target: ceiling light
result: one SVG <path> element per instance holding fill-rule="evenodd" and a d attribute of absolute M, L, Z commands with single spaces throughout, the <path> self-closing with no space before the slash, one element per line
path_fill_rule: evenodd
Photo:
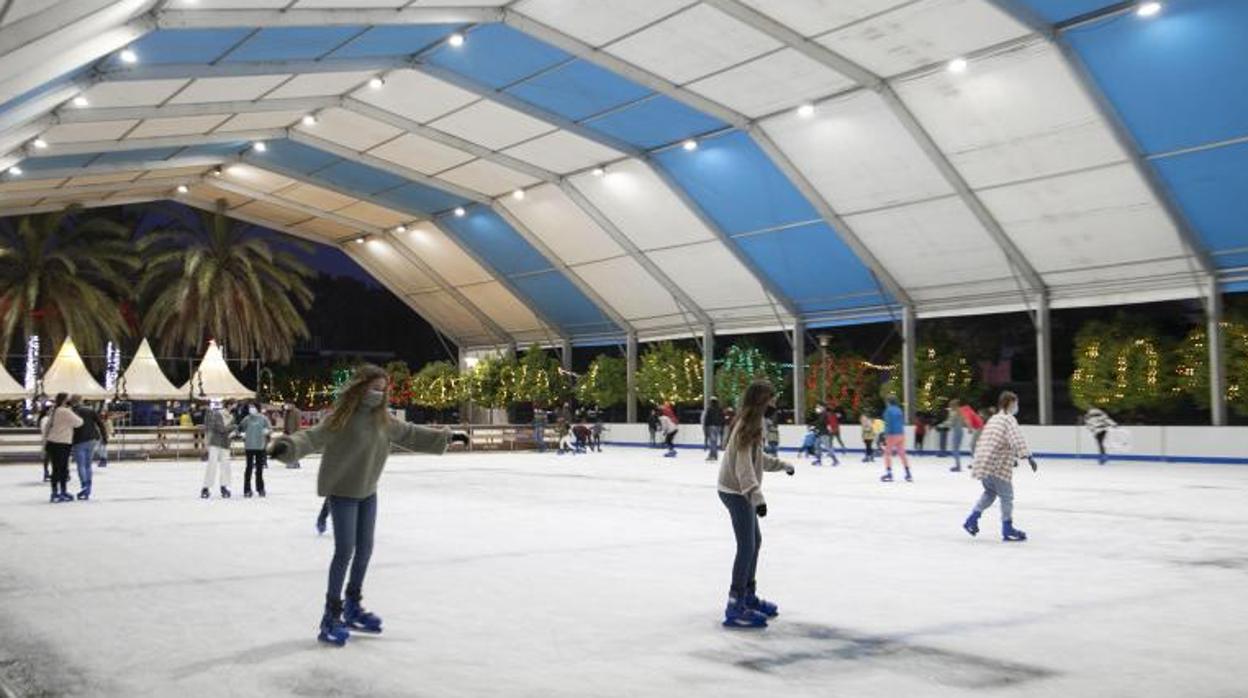
<path fill-rule="evenodd" d="M 221 177 L 223 172 L 221 166 L 216 166 L 211 171 L 212 176 L 217 177 Z"/>
<path fill-rule="evenodd" d="M 968 63 L 966 59 L 962 58 L 955 58 L 948 63 L 947 68 L 950 72 L 957 73 L 962 73 L 967 69 Z"/>
<path fill-rule="evenodd" d="M 692 139 L 688 139 L 683 142 L 682 147 L 685 151 L 693 151 L 698 148 L 698 144 L 696 140 Z"/>
<path fill-rule="evenodd" d="M 400 234 L 403 233 L 407 232 L 407 228 L 405 225 L 401 224 L 395 228 L 395 232 Z"/>
<path fill-rule="evenodd" d="M 8 168 L 8 173 L 13 176 L 19 176 L 23 174 L 23 170 L 19 166 L 15 165 Z"/>
<path fill-rule="evenodd" d="M 601 167 L 597 167 L 592 170 L 593 176 L 598 177 L 603 177 L 605 174 L 605 169 Z"/>
<path fill-rule="evenodd" d="M 458 47 L 462 46 L 465 42 L 465 36 L 461 33 L 456 32 L 452 34 L 448 37 L 448 42 L 450 46 L 454 47 Z"/>
<path fill-rule="evenodd" d="M 181 194 L 185 194 L 189 192 L 189 187 L 184 184 L 179 184 L 176 189 L 177 193 Z"/>
<path fill-rule="evenodd" d="M 1151 17 L 1156 15 L 1162 10 L 1162 4 L 1159 2 L 1144 2 L 1137 9 L 1137 15 L 1141 17 Z"/>
<path fill-rule="evenodd" d="M 368 86 L 372 89 L 376 90 L 384 86 L 384 80 L 380 77 L 375 76 L 368 81 Z"/>
<path fill-rule="evenodd" d="M 367 237 L 365 236 L 360 236 L 356 238 L 355 238 L 354 242 L 358 244 L 362 244 L 367 241 Z"/>
<path fill-rule="evenodd" d="M 132 64 L 138 62 L 138 55 L 131 49 L 127 48 L 122 50 L 119 54 L 121 61 L 125 63 Z"/>
<path fill-rule="evenodd" d="M 85 96 L 80 95 L 73 98 L 72 103 L 75 107 L 79 107 L 80 108 L 89 106 L 89 102 Z"/>
<path fill-rule="evenodd" d="M 456 217 L 463 217 L 467 214 L 463 207 L 456 207 L 453 212 Z"/>
<path fill-rule="evenodd" d="M 809 118 L 813 116 L 815 112 L 815 108 L 813 104 L 804 104 L 798 107 L 797 112 L 798 117 Z"/>
<path fill-rule="evenodd" d="M 49 147 L 47 141 L 41 138 L 36 138 L 32 143 L 33 147 L 37 149 L 45 149 Z"/>
<path fill-rule="evenodd" d="M 255 152 L 263 153 L 267 151 L 267 146 L 265 142 L 261 141 L 254 142 L 252 147 Z"/>
<path fill-rule="evenodd" d="M 525 197 L 525 191 L 522 189 L 516 189 L 512 194 L 513 199 L 518 200 L 523 200 Z"/>
<path fill-rule="evenodd" d="M 301 121 L 304 126 L 314 126 L 317 122 L 317 116 L 310 114 L 303 116 Z"/>

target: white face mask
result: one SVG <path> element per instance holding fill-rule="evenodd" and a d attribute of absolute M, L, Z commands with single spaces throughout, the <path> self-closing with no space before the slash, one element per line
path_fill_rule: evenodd
<path fill-rule="evenodd" d="M 361 404 L 368 408 L 375 408 L 381 405 L 385 398 L 385 392 L 381 390 L 370 389 L 365 394 L 361 400 Z"/>
<path fill-rule="evenodd" d="M 258 409 L 253 406 L 249 408 L 249 414 L 254 415 L 258 414 Z"/>
<path fill-rule="evenodd" d="M 1007 410 L 1007 414 L 1011 416 L 1017 416 L 1019 409 L 1018 403 L 1016 402 L 1011 404 Z"/>

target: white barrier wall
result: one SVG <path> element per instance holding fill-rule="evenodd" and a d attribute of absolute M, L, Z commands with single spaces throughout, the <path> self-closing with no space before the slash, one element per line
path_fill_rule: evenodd
<path fill-rule="evenodd" d="M 1226 462 L 1248 464 L 1248 427 L 1164 426 L 1128 426 L 1131 444 L 1130 451 L 1112 454 L 1115 458 L 1137 460 Z M 1096 457 L 1097 446 L 1090 432 L 1080 426 L 1047 426 L 1023 425 L 1022 429 L 1033 452 L 1040 456 L 1069 457 Z M 649 443 L 648 427 L 644 424 L 610 424 L 604 438 L 607 442 L 630 445 L 640 445 Z M 685 424 L 680 427 L 676 440 L 678 446 L 701 447 L 703 442 L 701 426 Z M 807 428 L 794 425 L 781 425 L 781 449 L 797 449 L 805 434 Z M 847 447 L 854 451 L 862 448 L 861 432 L 856 424 L 842 427 L 841 435 Z M 938 433 L 930 429 L 926 441 L 927 450 L 934 451 L 938 445 Z M 907 428 L 907 445 L 913 445 L 913 428 Z M 969 441 L 964 441 L 964 450 L 969 447 Z"/>

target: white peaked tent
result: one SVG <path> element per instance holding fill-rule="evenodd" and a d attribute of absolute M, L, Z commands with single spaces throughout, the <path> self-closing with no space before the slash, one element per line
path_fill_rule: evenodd
<path fill-rule="evenodd" d="M 52 365 L 43 376 L 43 392 L 48 395 L 55 395 L 59 393 L 76 394 L 91 400 L 106 399 L 112 397 L 112 393 L 99 384 L 88 371 L 71 339 L 67 338 L 61 347 Z"/>
<path fill-rule="evenodd" d="M 191 395 L 197 398 L 212 399 L 247 399 L 255 397 L 255 393 L 244 386 L 231 372 L 218 345 L 214 339 L 209 345 L 199 366 L 192 375 L 190 382 L 179 391 L 182 396 Z"/>
<path fill-rule="evenodd" d="M 29 397 L 29 392 L 17 381 L 0 365 L 0 400 L 21 400 Z"/>
<path fill-rule="evenodd" d="M 124 393 L 130 400 L 173 400 L 186 398 L 187 391 L 180 390 L 170 382 L 160 368 L 147 339 L 144 339 L 123 375 L 121 384 L 124 388 Z"/>

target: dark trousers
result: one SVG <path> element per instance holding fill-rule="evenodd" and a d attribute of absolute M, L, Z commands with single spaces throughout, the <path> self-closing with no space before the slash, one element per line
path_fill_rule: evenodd
<path fill-rule="evenodd" d="M 55 443 L 49 442 L 46 447 L 51 463 L 51 485 L 53 493 L 66 493 L 69 476 L 69 463 L 71 448 L 70 444 Z"/>
<path fill-rule="evenodd" d="M 873 458 L 875 439 L 864 439 L 864 450 L 866 459 L 872 460 Z"/>
<path fill-rule="evenodd" d="M 743 599 L 755 593 L 757 561 L 762 541 L 761 530 L 756 512 L 748 498 L 742 495 L 719 492 L 719 497 L 729 512 L 736 542 L 736 553 L 734 559 L 730 589 L 730 598 Z"/>
<path fill-rule="evenodd" d="M 938 429 L 939 445 L 939 454 L 941 457 L 948 455 L 948 450 L 947 446 L 948 440 L 948 429 Z"/>
<path fill-rule="evenodd" d="M 664 444 L 669 451 L 674 450 L 674 440 L 676 436 L 677 432 L 673 431 L 666 434 L 664 438 Z"/>
<path fill-rule="evenodd" d="M 1106 431 L 1100 431 L 1095 433 L 1095 437 L 1098 447 L 1100 459 L 1103 461 L 1107 459 L 1107 454 L 1104 443 L 1107 433 Z"/>
<path fill-rule="evenodd" d="M 377 496 L 375 494 L 363 499 L 331 496 L 327 499 L 332 513 L 335 549 L 329 572 L 327 594 L 327 600 L 333 601 L 342 600 L 344 579 L 347 583 L 346 592 L 348 597 L 357 598 L 362 594 L 362 586 L 372 553 L 377 509 Z M 350 565 L 350 576 L 347 580 L 348 565 Z"/>
<path fill-rule="evenodd" d="M 263 476 L 263 470 L 267 465 L 267 456 L 266 451 L 262 449 L 256 450 L 249 449 L 245 451 L 245 460 L 244 491 L 251 492 L 252 474 L 254 467 L 255 473 L 255 479 L 256 491 L 262 494 L 265 493 L 265 486 Z"/>
<path fill-rule="evenodd" d="M 42 463 L 43 471 L 43 477 L 44 481 L 50 481 L 51 477 L 50 465 L 51 453 L 49 449 L 47 448 L 48 444 L 44 444 Z"/>

